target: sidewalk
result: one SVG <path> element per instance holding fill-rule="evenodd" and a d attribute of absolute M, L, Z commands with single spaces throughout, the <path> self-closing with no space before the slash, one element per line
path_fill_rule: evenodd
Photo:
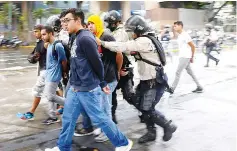
<path fill-rule="evenodd" d="M 25 49 L 29 49 L 33 51 L 33 48 L 36 46 L 34 45 L 31 45 L 27 46 L 19 46 L 17 49 L 13 48 L 8 48 L 4 46 L 2 46 L 0 47 L 0 51 L 3 50 L 1 51 L 5 50 L 16 49 L 14 50 Z"/>

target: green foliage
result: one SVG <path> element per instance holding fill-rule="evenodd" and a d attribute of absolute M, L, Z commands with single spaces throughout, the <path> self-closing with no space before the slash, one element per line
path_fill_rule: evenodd
<path fill-rule="evenodd" d="M 227 3 L 233 5 L 231 6 L 236 6 L 236 1 L 230 1 Z"/>
<path fill-rule="evenodd" d="M 162 2 L 158 3 L 160 4 L 160 7 L 165 8 L 180 8 L 195 9 L 204 9 L 206 5 L 210 5 L 209 4 L 208 2 L 204 2 L 190 1 L 164 1 L 166 2 Z"/>
<path fill-rule="evenodd" d="M 22 14 L 19 18 L 19 25 L 18 23 L 19 27 L 18 30 L 23 30 L 27 23 L 27 15 L 26 14 Z"/>
<path fill-rule="evenodd" d="M 10 7 L 9 3 L 5 3 L 5 5 L 4 3 L 0 9 L 0 22 L 4 24 L 7 24 L 9 19 L 8 11 L 9 9 L 9 5 Z M 18 7 L 14 4 L 11 5 L 12 14 L 12 18 L 16 18 L 14 19 L 18 20 L 20 15 L 20 10 L 21 9 L 17 8 Z"/>
<path fill-rule="evenodd" d="M 54 1 L 46 1 L 46 3 L 45 1 L 46 5 L 53 5 L 54 3 Z"/>
<path fill-rule="evenodd" d="M 36 19 L 40 19 L 46 16 L 47 15 L 44 9 L 39 8 L 39 9 L 34 10 L 32 14 L 33 14 L 33 18 Z"/>
<path fill-rule="evenodd" d="M 61 13 L 61 9 L 53 8 L 52 7 L 49 11 L 49 14 L 60 14 Z"/>

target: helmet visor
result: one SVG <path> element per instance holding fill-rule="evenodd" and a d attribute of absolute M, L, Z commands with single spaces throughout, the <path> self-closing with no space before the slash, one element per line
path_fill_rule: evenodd
<path fill-rule="evenodd" d="M 131 26 L 125 25 L 125 31 L 128 32 L 134 32 L 136 28 L 135 26 Z"/>

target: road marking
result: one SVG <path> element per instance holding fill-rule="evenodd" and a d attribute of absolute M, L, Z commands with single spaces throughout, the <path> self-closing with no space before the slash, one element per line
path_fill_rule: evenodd
<path fill-rule="evenodd" d="M 8 60 L 4 59 L 0 59 L 0 62 L 3 62 L 16 60 L 25 60 L 27 58 L 19 58 L 15 59 L 6 59 Z"/>
<path fill-rule="evenodd" d="M 33 88 L 23 88 L 15 90 L 18 92 L 22 91 L 31 90 Z"/>
<path fill-rule="evenodd" d="M 36 66 L 24 66 L 26 67 L 18 66 L 14 66 L 16 67 L 12 67 L 1 69 L 0 70 L 1 71 L 7 71 L 20 70 L 30 68 L 36 68 Z"/>

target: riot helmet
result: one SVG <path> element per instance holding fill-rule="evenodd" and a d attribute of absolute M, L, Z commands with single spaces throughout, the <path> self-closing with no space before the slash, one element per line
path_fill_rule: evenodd
<path fill-rule="evenodd" d="M 221 27 L 219 26 L 214 26 L 215 31 L 220 31 L 221 29 Z"/>
<path fill-rule="evenodd" d="M 118 11 L 114 10 L 111 11 L 107 13 L 109 14 L 106 14 L 104 18 L 104 22 L 107 22 L 108 24 L 107 28 L 108 27 L 111 31 L 114 31 L 117 27 L 117 23 L 120 22 L 121 22 L 122 18 L 120 13 Z"/>
<path fill-rule="evenodd" d="M 54 32 L 58 32 L 56 33 L 60 32 L 61 28 L 61 22 L 59 16 L 55 15 L 54 15 L 52 16 L 51 16 L 47 19 L 46 24 L 47 26 L 51 26 L 53 28 Z"/>
<path fill-rule="evenodd" d="M 133 32 L 138 36 L 150 31 L 151 31 L 151 27 L 150 29 L 149 25 L 143 17 L 139 15 L 135 15 L 133 16 L 132 16 L 126 21 L 125 26 L 125 30 L 128 32 Z"/>
<path fill-rule="evenodd" d="M 205 24 L 205 29 L 208 31 L 212 31 L 210 30 L 214 27 L 213 26 L 212 24 Z"/>

